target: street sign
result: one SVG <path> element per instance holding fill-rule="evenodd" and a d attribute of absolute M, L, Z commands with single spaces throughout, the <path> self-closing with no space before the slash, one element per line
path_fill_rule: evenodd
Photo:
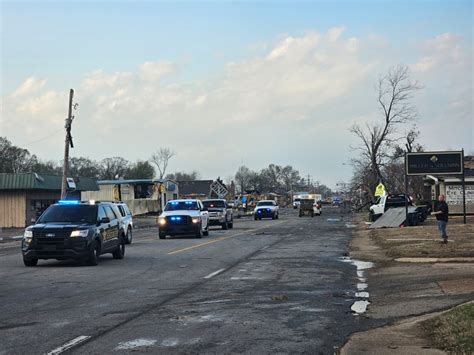
<path fill-rule="evenodd" d="M 381 196 L 385 195 L 385 186 L 381 183 L 379 183 L 376 188 L 374 195 L 375 196 Z"/>
<path fill-rule="evenodd" d="M 430 152 L 410 153 L 406 153 L 406 174 L 409 175 L 463 175 L 463 151 L 445 151 L 443 152 Z"/>

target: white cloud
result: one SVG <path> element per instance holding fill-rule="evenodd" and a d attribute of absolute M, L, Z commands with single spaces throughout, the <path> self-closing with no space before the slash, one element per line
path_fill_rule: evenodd
<path fill-rule="evenodd" d="M 346 129 L 354 122 L 377 117 L 377 107 L 373 87 L 378 75 L 400 60 L 385 55 L 380 46 L 390 46 L 385 39 L 374 34 L 366 38 L 345 36 L 344 27 L 334 27 L 323 33 L 313 31 L 300 36 L 286 35 L 275 42 L 262 44 L 254 57 L 231 61 L 216 70 L 207 81 L 177 83 L 171 75 L 182 69 L 175 63 L 167 60 L 147 61 L 128 72 L 110 72 L 99 70 L 86 74 L 77 87 L 75 99 L 80 105 L 74 125 L 76 147 L 74 153 L 98 158 L 121 155 L 129 159 L 146 159 L 158 146 L 170 146 L 179 153 L 169 169 L 200 171 L 204 177 L 227 176 L 241 162 L 258 169 L 271 162 L 294 165 L 301 170 L 320 174 L 336 161 L 349 160 L 348 148 L 354 139 Z M 435 124 L 447 116 L 454 117 L 458 124 L 472 117 L 472 91 L 466 87 L 469 57 L 458 37 L 451 35 L 442 35 L 426 41 L 420 48 L 416 62 L 411 65 L 415 79 L 420 79 L 427 89 L 420 92 L 417 104 L 422 118 L 419 124 L 424 140 L 437 140 Z M 18 144 L 42 136 L 62 126 L 67 112 L 67 93 L 53 91 L 37 78 L 28 86 L 35 89 L 14 91 L 24 92 L 21 101 L 11 95 L 5 97 L 2 104 L 3 130 L 8 137 L 19 137 Z M 46 157 L 60 159 L 61 153 L 56 144 L 46 141 L 32 150 Z M 330 160 L 326 149 L 306 149 L 315 143 L 332 151 Z M 105 139 L 125 144 L 104 144 Z M 258 141 L 267 142 L 257 150 Z M 26 134 L 22 127 L 32 127 Z M 225 147 L 225 160 L 220 154 Z"/>
<path fill-rule="evenodd" d="M 11 95 L 11 97 L 15 98 L 26 95 L 33 94 L 41 89 L 45 86 L 46 82 L 47 81 L 43 79 L 39 79 L 33 76 L 31 76 L 26 79 Z"/>
<path fill-rule="evenodd" d="M 160 61 L 152 62 L 148 61 L 139 66 L 139 75 L 141 80 L 146 81 L 159 81 L 162 77 L 175 71 L 175 64 L 170 61 Z"/>

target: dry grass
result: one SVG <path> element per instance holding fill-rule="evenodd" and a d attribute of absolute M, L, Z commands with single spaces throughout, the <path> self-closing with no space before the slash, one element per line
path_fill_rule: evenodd
<path fill-rule="evenodd" d="M 450 242 L 446 245 L 441 243 L 441 239 L 437 227 L 436 220 L 430 216 L 421 226 L 412 227 L 392 228 L 369 230 L 362 220 L 362 216 L 356 217 L 359 227 L 357 233 L 367 233 L 384 251 L 387 256 L 391 258 L 410 257 L 474 257 L 474 216 L 468 216 L 467 224 L 462 224 L 462 217 L 451 217 L 447 229 Z"/>
<path fill-rule="evenodd" d="M 435 346 L 452 354 L 474 354 L 474 303 L 470 303 L 456 308 L 437 317 L 424 321 L 421 325 L 425 333 Z"/>

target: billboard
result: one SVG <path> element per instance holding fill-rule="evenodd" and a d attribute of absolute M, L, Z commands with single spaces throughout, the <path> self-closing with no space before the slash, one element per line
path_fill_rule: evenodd
<path fill-rule="evenodd" d="M 448 175 L 463 175 L 463 151 L 443 151 L 441 152 L 430 152 L 406 153 L 406 175 L 439 175 L 443 174 Z"/>

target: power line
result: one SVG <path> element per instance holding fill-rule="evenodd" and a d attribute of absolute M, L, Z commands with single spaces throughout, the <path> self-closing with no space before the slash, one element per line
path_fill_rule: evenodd
<path fill-rule="evenodd" d="M 29 142 L 25 144 L 19 144 L 19 146 L 23 147 L 27 147 L 34 144 L 41 142 L 59 133 L 64 128 L 59 128 L 58 130 L 54 131 L 50 134 L 44 137 L 34 141 Z"/>

